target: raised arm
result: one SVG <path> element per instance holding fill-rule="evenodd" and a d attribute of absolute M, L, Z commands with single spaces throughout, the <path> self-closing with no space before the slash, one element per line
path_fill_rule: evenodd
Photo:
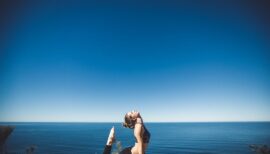
<path fill-rule="evenodd" d="M 138 153 L 140 154 L 144 154 L 143 149 L 143 140 L 141 135 L 143 130 L 142 125 L 142 123 L 137 123 L 136 125 L 135 123 L 134 134 L 137 140 L 138 144 Z"/>
<path fill-rule="evenodd" d="M 110 131 L 110 133 L 108 137 L 106 145 L 104 149 L 103 154 L 110 154 L 111 152 L 112 145 L 115 139 L 114 128 L 113 126 Z"/>

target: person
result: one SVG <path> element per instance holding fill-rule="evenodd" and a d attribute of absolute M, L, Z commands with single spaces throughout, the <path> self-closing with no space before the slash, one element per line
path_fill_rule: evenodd
<path fill-rule="evenodd" d="M 143 122 L 143 120 L 139 112 L 135 111 L 132 111 L 125 114 L 123 126 L 134 130 L 135 142 L 134 146 L 131 146 L 124 149 L 119 153 L 122 154 L 145 154 L 145 152 L 149 143 L 151 134 L 150 133 L 146 128 Z M 112 146 L 115 140 L 114 127 L 111 130 L 109 135 L 108 138 L 106 146 L 105 146 L 103 154 L 110 154 Z"/>

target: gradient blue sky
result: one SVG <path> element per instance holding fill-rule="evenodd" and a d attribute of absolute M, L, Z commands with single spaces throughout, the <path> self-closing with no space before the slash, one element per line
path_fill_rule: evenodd
<path fill-rule="evenodd" d="M 205 121 L 270 121 L 270 47 L 269 43 L 270 33 L 270 6 L 267 1 L 254 2 L 250 1 L 237 2 L 227 1 L 136 1 L 80 1 L 70 0 L 57 2 L 41 0 L 37 2 L 33 1 L 13 3 L 9 2 L 1 2 L 1 23 L 0 30 L 1 34 L 0 75 L 0 121 L 44 121 L 87 122 L 122 121 L 124 113 L 134 108 L 141 111 L 145 121 L 182 122 Z"/>

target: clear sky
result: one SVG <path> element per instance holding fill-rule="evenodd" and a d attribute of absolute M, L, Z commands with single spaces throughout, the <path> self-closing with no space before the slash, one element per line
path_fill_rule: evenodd
<path fill-rule="evenodd" d="M 1 48 L 0 55 L 0 121 L 48 121 L 81 122 L 97 122 L 122 121 L 124 113 L 135 108 L 140 111 L 145 121 L 151 122 L 234 121 L 270 121 L 270 19 L 270 6 L 268 1 L 253 2 L 249 1 L 238 2 L 226 1 L 203 1 L 199 0 L 191 1 L 93 1 L 71 0 L 54 2 L 45 0 L 28 2 L 1 2 L 0 15 Z"/>

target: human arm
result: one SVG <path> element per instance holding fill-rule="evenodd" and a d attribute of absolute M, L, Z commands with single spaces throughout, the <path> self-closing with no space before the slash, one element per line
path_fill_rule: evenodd
<path fill-rule="evenodd" d="M 138 154 L 143 154 L 144 153 L 143 150 L 143 140 L 141 135 L 143 130 L 142 125 L 142 123 L 137 123 L 136 125 L 135 123 L 134 134 L 137 140 L 138 144 Z"/>
<path fill-rule="evenodd" d="M 104 149 L 103 154 L 110 154 L 111 152 L 112 145 L 115 139 L 114 128 L 113 126 L 110 131 L 110 133 L 108 137 L 106 145 Z"/>

